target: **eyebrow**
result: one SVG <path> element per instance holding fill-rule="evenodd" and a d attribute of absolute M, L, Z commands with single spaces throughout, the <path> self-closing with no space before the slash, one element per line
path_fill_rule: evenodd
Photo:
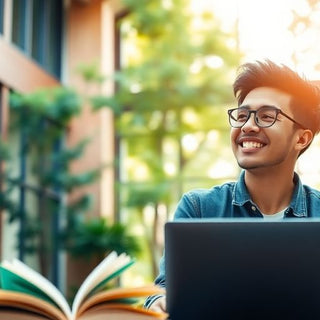
<path fill-rule="evenodd" d="M 256 109 L 259 109 L 263 107 L 267 107 L 279 109 L 280 108 L 274 105 L 269 105 L 265 104 L 260 106 Z M 248 105 L 242 105 L 237 108 L 250 109 L 251 109 L 251 106 L 247 104 Z"/>

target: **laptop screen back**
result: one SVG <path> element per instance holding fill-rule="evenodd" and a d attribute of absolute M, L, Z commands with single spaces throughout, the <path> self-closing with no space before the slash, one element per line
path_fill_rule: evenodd
<path fill-rule="evenodd" d="M 195 220 L 168 222 L 165 227 L 165 243 L 167 307 L 171 320 L 206 319 L 224 320 L 231 319 L 283 319 L 320 319 L 320 220 L 300 219 L 285 220 L 280 222 L 271 222 L 256 220 L 204 220 Z"/>

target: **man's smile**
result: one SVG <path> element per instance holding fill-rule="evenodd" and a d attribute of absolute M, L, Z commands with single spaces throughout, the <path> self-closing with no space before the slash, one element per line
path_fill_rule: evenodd
<path fill-rule="evenodd" d="M 237 139 L 236 143 L 244 149 L 256 149 L 263 148 L 267 143 L 263 139 L 255 137 L 249 136 L 242 136 Z"/>
<path fill-rule="evenodd" d="M 245 148 L 261 148 L 265 145 L 263 144 L 258 142 L 252 141 L 245 141 L 242 143 L 242 147 Z"/>

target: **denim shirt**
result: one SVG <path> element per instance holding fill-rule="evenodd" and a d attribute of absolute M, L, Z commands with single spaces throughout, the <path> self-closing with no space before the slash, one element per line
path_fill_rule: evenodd
<path fill-rule="evenodd" d="M 174 220 L 190 218 L 235 218 L 242 217 L 263 218 L 263 217 L 258 207 L 251 199 L 245 184 L 244 177 L 244 171 L 242 171 L 237 182 L 230 182 L 207 189 L 201 189 L 193 190 L 183 195 L 175 211 Z M 284 213 L 284 218 L 294 217 L 292 218 L 320 217 L 320 192 L 308 186 L 302 184 L 300 178 L 296 172 L 294 178 L 295 187 L 290 204 Z M 160 261 L 159 274 L 155 280 L 155 284 L 165 287 L 165 262 L 163 256 Z M 145 305 L 147 307 L 158 297 L 154 296 L 147 299 Z"/>

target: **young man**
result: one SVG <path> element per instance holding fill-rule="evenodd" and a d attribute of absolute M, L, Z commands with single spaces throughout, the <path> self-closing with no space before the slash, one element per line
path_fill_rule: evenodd
<path fill-rule="evenodd" d="M 229 121 L 231 126 L 231 141 L 232 149 L 239 166 L 243 169 L 238 181 L 224 184 L 208 190 L 194 190 L 185 194 L 180 201 L 176 210 L 174 219 L 185 218 L 242 217 L 271 218 L 276 219 L 320 216 L 320 192 L 302 184 L 294 170 L 297 159 L 310 145 L 314 137 L 320 131 L 320 90 L 310 82 L 302 78 L 286 66 L 276 64 L 268 60 L 263 62 L 248 63 L 243 65 L 233 85 L 234 94 L 238 102 L 238 107 L 228 110 Z M 155 310 L 166 310 L 165 296 L 149 297 L 146 303 L 146 307 Z M 160 273 L 154 282 L 158 285 L 165 287 L 164 258 L 160 264 Z"/>

